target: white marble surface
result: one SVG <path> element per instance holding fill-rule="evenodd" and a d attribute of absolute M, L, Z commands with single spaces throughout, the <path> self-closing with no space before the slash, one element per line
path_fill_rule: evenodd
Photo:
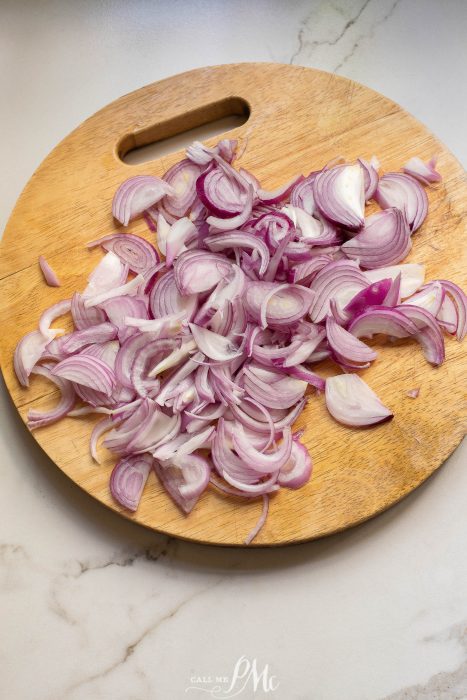
<path fill-rule="evenodd" d="M 255 692 L 251 678 L 237 698 L 271 697 L 280 700 L 392 700 L 413 699 L 450 700 L 467 698 L 467 495 L 466 447 L 460 448 L 430 481 L 395 508 L 368 524 L 328 540 L 276 551 L 235 551 L 194 546 L 164 539 L 119 519 L 75 488 L 39 450 L 20 423 L 2 385 L 0 435 L 0 698 L 11 700 L 172 700 L 208 697 L 216 676 L 231 677 L 236 661 L 243 655 L 268 671 L 274 690 Z M 47 152 L 85 117 L 121 94 L 162 77 L 200 65 L 236 61 L 289 61 L 337 72 L 365 83 L 402 104 L 435 131 L 465 165 L 467 161 L 467 80 L 467 3 L 463 0 L 354 0 L 350 2 L 178 0 L 164 2 L 79 0 L 75 2 L 4 0 L 0 3 L 0 119 L 3 137 L 0 173 L 0 228 L 26 181 Z M 193 683 L 203 689 L 184 692 Z"/>

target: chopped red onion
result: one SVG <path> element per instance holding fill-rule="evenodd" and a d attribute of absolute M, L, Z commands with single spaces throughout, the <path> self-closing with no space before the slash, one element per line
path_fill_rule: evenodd
<path fill-rule="evenodd" d="M 61 285 L 60 281 L 56 274 L 49 264 L 45 258 L 41 255 L 38 260 L 42 272 L 45 280 L 48 285 L 54 287 L 60 287 Z"/>
<path fill-rule="evenodd" d="M 121 461 L 117 463 L 112 472 L 110 479 L 110 488 L 112 495 L 119 504 L 132 511 L 136 511 L 140 501 L 142 493 L 151 469 L 153 462 L 152 456 L 145 454 L 140 455 L 132 455 L 124 457 Z"/>
<path fill-rule="evenodd" d="M 87 246 L 91 248 L 99 245 L 109 252 L 113 252 L 132 271 L 147 278 L 151 272 L 158 264 L 160 260 L 156 250 L 150 243 L 141 237 L 130 233 L 124 234 L 112 234 L 88 243 Z"/>
<path fill-rule="evenodd" d="M 427 196 L 423 188 L 418 181 L 409 175 L 401 173 L 386 173 L 379 181 L 374 197 L 383 210 L 394 207 L 400 210 L 405 216 L 412 232 L 417 230 L 423 222 L 428 212 L 428 201 Z"/>
<path fill-rule="evenodd" d="M 352 165 L 342 164 L 330 169 L 323 169 L 315 178 L 313 184 L 313 192 L 315 205 L 324 217 L 334 223 L 345 227 L 351 230 L 358 230 L 364 225 L 364 207 L 365 203 L 363 170 L 359 164 Z"/>
<path fill-rule="evenodd" d="M 174 195 L 175 191 L 173 187 L 163 180 L 154 176 L 144 175 L 140 175 L 128 179 L 120 186 L 115 194 L 112 204 L 112 214 L 124 227 L 128 226 L 129 222 L 154 205 L 166 195 Z"/>
<path fill-rule="evenodd" d="M 403 213 L 395 208 L 390 208 L 372 215 L 365 221 L 365 225 L 361 232 L 344 243 L 341 248 L 347 257 L 358 261 L 363 268 L 370 269 L 378 268 L 398 263 L 404 259 L 410 251 L 412 246 L 409 228 Z"/>
<path fill-rule="evenodd" d="M 111 475 L 110 488 L 115 499 L 124 507 L 136 511 L 151 468 L 175 504 L 188 515 L 210 483 L 226 496 L 263 499 L 262 515 L 245 541 L 251 542 L 266 520 L 270 495 L 282 488 L 299 489 L 309 480 L 313 466 L 307 448 L 291 428 L 313 393 L 324 393 L 329 412 L 341 423 L 355 427 L 379 424 L 393 415 L 355 372 L 370 365 L 377 353 L 359 339 L 376 335 L 417 340 L 428 362 L 439 366 L 445 358 L 443 330 L 461 340 L 467 332 L 467 297 L 455 283 L 440 279 L 424 284 L 425 267 L 419 263 L 400 264 L 412 247 L 411 235 L 426 217 L 428 200 L 421 185 L 439 181 L 433 158 L 428 164 L 412 157 L 402 172 L 378 176 L 379 162 L 360 158 L 352 165 L 340 157 L 305 177 L 299 176 L 268 193 L 251 171 L 233 168 L 238 142 L 225 139 L 212 148 L 195 141 L 184 158 L 162 177 L 138 176 L 120 185 L 113 202 L 113 214 L 124 226 L 142 214 L 164 260 L 150 241 L 134 234 L 113 232 L 87 245 L 107 251 L 88 278 L 85 289 L 43 311 L 38 328 L 18 341 L 13 363 L 20 383 L 27 387 L 30 373 L 40 374 L 57 385 L 62 397 L 51 411 L 29 411 L 28 424 L 31 430 L 54 423 L 64 416 L 105 415 L 91 430 L 90 455 L 98 463 L 98 438 L 107 432 L 102 447 L 121 457 Z M 347 373 L 324 379 L 315 369 L 316 362 L 330 358 Z M 57 318 L 71 312 L 72 332 L 50 328 Z M 383 210 L 365 219 L 365 201 L 376 198 Z M 54 275 L 43 259 L 39 260 L 47 282 L 54 284 Z M 416 399 L 418 388 L 406 393 Z"/>
<path fill-rule="evenodd" d="M 391 411 L 383 405 L 378 397 L 368 385 L 357 374 L 342 374 L 328 378 L 326 382 L 326 405 L 329 412 L 338 422 L 354 427 L 360 427 L 377 424 L 390 419 L 393 415 Z"/>
<path fill-rule="evenodd" d="M 403 167 L 404 173 L 413 177 L 420 181 L 422 184 L 427 185 L 439 182 L 442 180 L 442 176 L 436 171 L 436 166 L 437 158 L 435 157 L 431 158 L 426 164 L 419 157 L 415 156 L 410 159 Z"/>

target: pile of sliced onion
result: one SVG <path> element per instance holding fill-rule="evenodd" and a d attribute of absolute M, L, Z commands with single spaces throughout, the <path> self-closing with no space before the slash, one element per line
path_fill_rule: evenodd
<path fill-rule="evenodd" d="M 427 216 L 428 200 L 422 185 L 440 181 L 434 160 L 409 159 L 402 172 L 380 175 L 378 160 L 332 164 L 293 179 L 272 191 L 263 190 L 256 176 L 244 169 L 234 169 L 237 142 L 224 140 L 212 149 L 197 142 L 161 179 L 152 175 L 130 178 L 118 188 L 112 206 L 114 216 L 123 226 L 143 215 L 153 241 L 128 232 L 112 233 L 89 243 L 105 253 L 84 287 L 44 311 L 37 329 L 26 334 L 15 348 L 14 365 L 19 382 L 27 388 L 30 375 L 40 375 L 58 387 L 61 399 L 51 411 L 30 410 L 27 422 L 31 430 L 52 424 L 66 416 L 102 414 L 89 436 L 92 459 L 99 462 L 99 439 L 116 458 L 110 481 L 111 494 L 124 509 L 137 510 L 149 474 L 153 470 L 170 498 L 187 515 L 208 488 L 230 497 L 262 500 L 261 516 L 244 541 L 251 542 L 266 520 L 270 497 L 281 488 L 299 489 L 310 480 L 313 462 L 292 426 L 312 393 L 321 394 L 333 419 L 354 428 L 382 424 L 394 414 L 356 372 L 377 361 L 377 351 L 364 341 L 376 334 L 417 340 L 426 361 L 438 367 L 444 360 L 444 333 L 462 340 L 467 331 L 467 298 L 455 283 L 440 279 L 425 284 L 423 264 L 402 262 L 417 240 L 413 235 Z M 323 360 L 331 361 L 338 372 L 325 381 L 314 369 Z M 50 326 L 63 315 L 70 315 L 74 330 L 68 333 Z M 48 285 L 59 285 L 57 276 L 42 257 L 39 261 Z M 365 206 L 373 198 L 382 210 L 366 218 Z"/>

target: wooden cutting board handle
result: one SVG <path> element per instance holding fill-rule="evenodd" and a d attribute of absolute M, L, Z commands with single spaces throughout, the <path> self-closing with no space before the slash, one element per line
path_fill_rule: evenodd
<path fill-rule="evenodd" d="M 160 176 L 184 154 L 179 151 L 141 165 L 129 165 L 120 159 L 126 151 L 232 114 L 249 115 L 245 123 L 227 135 L 240 140 L 245 149 L 238 164 L 254 172 L 266 188 L 273 188 L 300 172 L 307 173 L 340 155 L 349 160 L 377 154 L 385 171 L 398 169 L 409 157 L 438 155 L 443 184 L 429 189 L 430 211 L 427 220 L 414 236 L 414 246 L 408 260 L 425 263 L 428 279 L 449 278 L 467 288 L 467 190 L 464 171 L 447 149 L 420 123 L 394 103 L 371 90 L 346 79 L 312 69 L 276 64 L 238 64 L 197 69 L 153 84 L 122 97 L 90 117 L 56 147 L 36 171 L 20 197 L 8 223 L 1 246 L 0 269 L 0 358 L 6 384 L 23 419 L 31 407 L 42 409 L 57 401 L 57 394 L 42 377 L 33 377 L 29 391 L 20 387 L 13 372 L 12 355 L 19 337 L 36 327 L 42 310 L 85 286 L 87 276 L 100 257 L 100 250 L 85 250 L 85 242 L 118 229 L 111 215 L 112 196 L 120 183 L 131 175 L 148 173 Z M 269 520 L 254 544 L 276 545 L 312 539 L 355 525 L 396 503 L 433 473 L 459 443 L 465 431 L 465 346 L 446 338 L 446 363 L 436 370 L 426 363 L 416 342 L 378 344 L 378 360 L 361 375 L 395 413 L 395 420 L 368 430 L 352 430 L 336 424 L 327 414 L 322 396 L 312 396 L 298 423 L 314 461 L 313 479 L 299 491 L 283 489 L 271 499 Z M 208 489 L 189 518 L 181 514 L 151 475 L 137 514 L 130 514 L 114 504 L 108 489 L 109 474 L 116 459 L 102 449 L 102 465 L 93 464 L 88 449 L 90 429 L 98 418 L 69 418 L 34 433 L 35 440 L 70 478 L 104 504 L 143 525 L 168 534 L 206 543 L 241 545 L 262 509 L 259 502 L 245 503 Z M 36 260 L 43 253 L 63 280 L 63 286 L 55 290 L 45 285 Z M 128 230 L 152 240 L 142 218 L 132 223 Z M 406 391 L 420 387 L 419 399 L 409 399 Z M 337 372 L 336 366 L 323 365 L 323 375 Z"/>

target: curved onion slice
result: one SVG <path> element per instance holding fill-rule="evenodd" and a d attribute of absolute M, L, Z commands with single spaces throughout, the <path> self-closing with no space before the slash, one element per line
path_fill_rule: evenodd
<path fill-rule="evenodd" d="M 362 158 L 359 158 L 358 161 L 362 167 L 364 180 L 365 201 L 367 202 L 373 197 L 377 187 L 379 179 L 378 173 L 374 163 L 368 162 Z"/>
<path fill-rule="evenodd" d="M 457 313 L 457 321 L 456 336 L 459 341 L 463 340 L 467 332 L 467 297 L 461 288 L 457 285 L 447 280 L 442 279 L 434 281 L 440 283 L 445 291 L 451 298 Z"/>
<path fill-rule="evenodd" d="M 186 216 L 194 204 L 196 197 L 196 182 L 202 171 L 200 166 L 188 159 L 184 159 L 173 166 L 164 174 L 163 178 L 173 190 L 172 194 L 167 194 L 159 204 L 159 208 L 163 216 L 168 219 L 171 223 L 178 218 Z M 158 222 L 158 231 L 159 229 L 159 220 Z"/>
<path fill-rule="evenodd" d="M 209 482 L 210 472 L 210 466 L 206 459 L 197 455 L 192 454 L 159 463 L 154 461 L 154 467 L 157 475 L 162 484 L 173 500 L 185 513 L 190 513 L 193 509 L 202 493 L 206 488 Z"/>
<path fill-rule="evenodd" d="M 270 282 L 253 282 L 248 285 L 244 301 L 245 308 L 253 319 L 264 326 L 276 327 L 287 326 L 299 320 L 305 316 L 313 300 L 313 296 L 308 289 L 300 285 L 286 284 L 281 284 Z"/>
<path fill-rule="evenodd" d="M 418 292 L 404 301 L 403 305 L 408 304 L 421 307 L 428 311 L 435 316 L 439 313 L 445 296 L 445 293 L 441 283 L 436 281 L 427 284 Z"/>
<path fill-rule="evenodd" d="M 179 293 L 183 296 L 211 290 L 215 286 L 224 278 L 230 274 L 231 270 L 231 263 L 225 256 L 200 250 L 188 250 L 180 255 L 175 262 L 174 267 L 174 277 Z"/>
<path fill-rule="evenodd" d="M 388 208 L 371 216 L 365 221 L 365 225 L 362 231 L 342 245 L 341 249 L 348 258 L 358 260 L 360 265 L 364 268 L 371 269 L 398 263 L 406 257 L 410 251 L 412 246 L 409 228 L 404 215 L 401 211 L 395 208 Z"/>
<path fill-rule="evenodd" d="M 415 178 L 425 185 L 442 181 L 442 176 L 436 170 L 436 164 L 437 160 L 436 157 L 431 158 L 426 164 L 419 157 L 415 156 L 410 159 L 403 167 L 403 171 L 407 174 Z"/>
<path fill-rule="evenodd" d="M 228 163 L 216 162 L 197 178 L 196 187 L 199 198 L 212 214 L 219 218 L 230 218 L 240 214 L 244 209 L 248 199 L 250 186 Z"/>
<path fill-rule="evenodd" d="M 313 322 L 317 323 L 323 321 L 329 313 L 330 307 L 330 300 L 335 299 L 341 306 L 345 306 L 349 300 L 353 298 L 358 291 L 368 286 L 367 280 L 355 261 L 344 260 L 340 260 L 328 264 L 319 272 L 313 280 L 310 286 L 310 290 L 314 293 L 314 298 L 310 307 L 310 317 Z"/>
<path fill-rule="evenodd" d="M 167 233 L 166 244 L 165 242 L 166 254 L 166 266 L 170 267 L 181 252 L 187 249 L 186 244 L 190 238 L 197 237 L 197 231 L 196 227 L 190 219 L 186 217 L 184 217 L 174 222 Z"/>
<path fill-rule="evenodd" d="M 268 191 L 261 188 L 258 188 L 256 193 L 259 200 L 267 204 L 276 204 L 285 200 L 296 185 L 303 180 L 303 176 L 300 175 L 293 178 L 288 182 L 272 191 Z"/>
<path fill-rule="evenodd" d="M 412 263 L 403 264 L 371 270 L 368 270 L 363 273 L 365 278 L 372 283 L 387 278 L 394 280 L 401 274 L 400 287 L 400 295 L 403 299 L 412 295 L 423 285 L 425 274 L 425 269 L 424 264 Z"/>
<path fill-rule="evenodd" d="M 338 362 L 342 363 L 346 365 L 358 364 L 362 366 L 366 366 L 377 357 L 377 353 L 370 348 L 349 332 L 343 328 L 335 321 L 333 317 L 328 316 L 326 322 L 326 333 L 329 344 Z"/>
<path fill-rule="evenodd" d="M 35 410 L 29 410 L 28 415 L 28 426 L 31 430 L 51 424 L 66 416 L 73 408 L 76 400 L 76 395 L 71 383 L 65 379 L 52 375 L 50 369 L 44 366 L 37 365 L 32 369 L 32 373 L 42 375 L 54 383 L 59 389 L 61 394 L 59 403 L 53 409 L 43 412 Z"/>
<path fill-rule="evenodd" d="M 296 265 L 291 272 L 292 279 L 289 279 L 290 282 L 301 284 L 307 286 L 311 283 L 316 276 L 328 263 L 332 262 L 332 258 L 327 255 L 319 255 L 306 262 L 302 263 Z"/>
<path fill-rule="evenodd" d="M 50 341 L 55 337 L 56 331 L 50 330 L 45 337 L 40 331 L 33 331 L 23 336 L 16 346 L 13 359 L 15 372 L 20 384 L 25 387 L 29 387 L 29 376 L 33 368 L 41 357 Z"/>
<path fill-rule="evenodd" d="M 282 372 L 277 372 L 251 364 L 244 367 L 244 379 L 246 392 L 254 399 L 263 405 L 270 408 L 290 408 L 303 397 L 307 387 L 307 382 L 293 377 L 285 376 Z"/>
<path fill-rule="evenodd" d="M 445 294 L 441 307 L 437 315 L 438 324 L 448 333 L 452 335 L 456 334 L 458 326 L 458 316 L 455 304 L 454 303 L 449 295 Z"/>
<path fill-rule="evenodd" d="M 93 307 L 87 308 L 85 305 L 85 298 L 77 292 L 75 292 L 71 300 L 71 312 L 74 324 L 77 330 L 80 330 L 105 322 L 106 316 L 102 309 L 98 307 Z"/>
<path fill-rule="evenodd" d="M 105 362 L 96 357 L 81 354 L 67 358 L 58 363 L 51 371 L 53 375 L 67 379 L 77 384 L 94 389 L 105 394 L 106 396 L 110 396 L 116 385 L 114 372 L 110 368 Z"/>
<path fill-rule="evenodd" d="M 149 296 L 149 306 L 152 314 L 152 318 L 157 319 L 166 316 L 183 313 L 188 320 L 191 319 L 197 307 L 197 296 L 188 294 L 183 296 L 179 291 L 176 282 L 174 272 L 171 271 L 160 277 L 151 290 Z"/>
<path fill-rule="evenodd" d="M 409 175 L 391 172 L 386 174 L 380 178 L 374 197 L 383 210 L 394 207 L 400 210 L 405 216 L 410 227 L 413 232 L 417 230 L 423 222 L 428 212 L 428 201 L 426 193 L 418 181 Z"/>
<path fill-rule="evenodd" d="M 315 178 L 313 184 L 313 192 L 315 204 L 322 215 L 337 225 L 344 226 L 350 230 L 357 230 L 364 225 L 364 180 L 362 168 L 359 164 L 350 165 L 344 164 L 330 169 L 324 169 Z"/>
<path fill-rule="evenodd" d="M 252 446 L 246 435 L 242 424 L 237 424 L 233 433 L 233 445 L 238 455 L 245 463 L 249 464 L 251 469 L 261 474 L 266 475 L 280 470 L 290 458 L 292 446 L 292 437 L 290 428 L 288 427 L 283 430 L 283 440 L 279 447 L 274 451 L 267 453 L 261 452 Z"/>
<path fill-rule="evenodd" d="M 436 366 L 441 365 L 445 358 L 445 351 L 443 335 L 435 318 L 430 312 L 421 307 L 407 304 L 399 306 L 398 310 L 411 321 L 419 329 L 415 336 L 421 347 L 424 355 L 428 362 Z"/>
<path fill-rule="evenodd" d="M 328 412 L 339 422 L 354 427 L 359 427 L 377 424 L 388 420 L 393 417 L 393 413 L 386 407 L 382 403 L 378 397 L 368 385 L 357 374 L 343 374 L 327 378 L 325 396 Z"/>
<path fill-rule="evenodd" d="M 402 338 L 417 334 L 418 327 L 404 314 L 399 310 L 391 308 L 378 307 L 372 308 L 355 318 L 350 324 L 348 331 L 358 338 L 362 337 L 367 337 L 371 338 L 375 333 L 379 333 L 398 338 Z"/>
<path fill-rule="evenodd" d="M 268 515 L 269 505 L 269 498 L 267 494 L 262 495 L 263 505 L 261 514 L 257 522 L 245 539 L 245 544 L 249 545 L 258 534 L 264 525 L 266 521 Z"/>
<path fill-rule="evenodd" d="M 313 216 L 316 210 L 314 201 L 313 188 L 313 182 L 320 171 L 315 171 L 295 185 L 290 195 L 290 202 L 292 206 L 299 207 L 309 214 Z"/>
<path fill-rule="evenodd" d="M 48 285 L 54 287 L 60 287 L 61 285 L 60 281 L 58 277 L 47 261 L 44 256 L 40 255 L 38 261 L 45 280 Z"/>
<path fill-rule="evenodd" d="M 95 268 L 88 278 L 88 284 L 83 293 L 83 297 L 90 297 L 106 291 L 114 289 L 115 287 L 125 283 L 128 275 L 128 266 L 120 260 L 121 259 L 110 250 Z"/>
<path fill-rule="evenodd" d="M 140 175 L 128 179 L 122 183 L 115 193 L 112 205 L 112 214 L 122 225 L 126 227 L 130 221 L 138 216 L 162 199 L 166 195 L 171 195 L 175 194 L 175 190 L 166 182 L 154 176 L 144 175 Z"/>
<path fill-rule="evenodd" d="M 304 484 L 308 482 L 311 476 L 312 470 L 312 460 L 306 447 L 297 440 L 295 438 L 292 443 L 291 454 L 289 459 L 282 467 L 278 476 L 277 482 L 280 486 L 293 489 L 301 488 Z"/>
<path fill-rule="evenodd" d="M 245 248 L 257 251 L 261 259 L 261 265 L 259 271 L 259 276 L 262 277 L 268 268 L 270 258 L 269 251 L 265 243 L 259 238 L 249 233 L 238 231 L 231 231 L 229 232 L 215 235 L 207 237 L 204 242 L 212 252 L 217 252 L 231 248 Z"/>
<path fill-rule="evenodd" d="M 354 317 L 366 311 L 373 306 L 387 305 L 385 302 L 391 288 L 392 283 L 390 278 L 386 278 L 377 281 L 363 289 L 354 296 L 344 308 L 344 313 L 352 317 Z M 394 305 L 399 302 L 396 301 Z"/>
<path fill-rule="evenodd" d="M 140 236 L 129 233 L 119 233 L 108 235 L 88 243 L 87 247 L 91 248 L 99 245 L 109 252 L 113 252 L 131 270 L 146 277 L 159 263 L 160 259 L 154 246 Z"/>
<path fill-rule="evenodd" d="M 50 325 L 55 319 L 69 312 L 71 308 L 71 300 L 67 299 L 59 302 L 50 307 L 43 312 L 39 320 L 39 330 L 44 337 L 49 337 Z"/>
<path fill-rule="evenodd" d="M 154 460 L 150 455 L 144 454 L 127 456 L 117 463 L 112 472 L 110 479 L 110 488 L 112 495 L 117 502 L 124 507 L 132 511 L 136 511 L 140 501 L 142 493 Z"/>
<path fill-rule="evenodd" d="M 192 333 L 194 339 L 200 351 L 208 357 L 214 360 L 222 362 L 228 362 L 241 355 L 242 351 L 237 348 L 232 344 L 231 340 L 215 333 L 205 328 L 200 327 L 190 323 L 189 327 Z"/>

